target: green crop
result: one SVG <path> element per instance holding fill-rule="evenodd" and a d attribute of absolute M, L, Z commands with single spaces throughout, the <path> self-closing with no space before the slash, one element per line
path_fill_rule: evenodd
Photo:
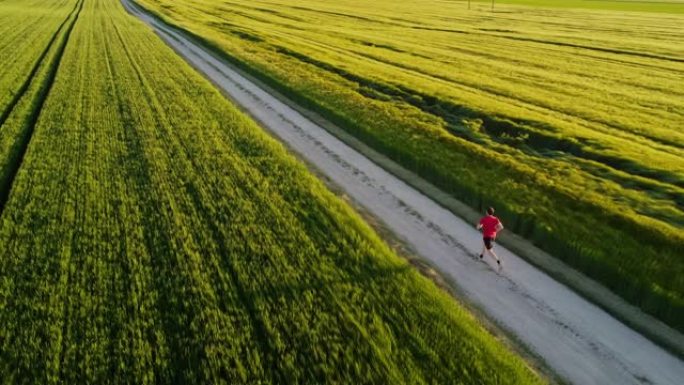
<path fill-rule="evenodd" d="M 25 2 L 7 1 L 0 4 L 0 20 L 4 29 L 0 29 L 0 199 L 0 210 L 5 203 L 12 180 L 23 155 L 39 110 L 44 100 L 65 44 L 70 29 L 73 24 L 77 1 L 29 1 Z"/>
<path fill-rule="evenodd" d="M 590 9 L 620 11 L 641 12 L 678 13 L 684 13 L 684 0 L 622 0 L 618 1 L 614 0 L 542 0 L 494 0 L 494 9 L 498 11 L 500 4 L 512 4 L 551 8 L 556 7 L 567 8 Z M 476 3 L 481 3 L 478 6 L 483 8 L 488 7 L 491 9 L 492 0 L 473 0 L 470 7 L 475 9 Z M 462 6 L 467 6 L 467 0 L 461 0 Z"/>
<path fill-rule="evenodd" d="M 435 384 L 537 384 L 544 380 L 478 324 L 471 314 L 390 250 L 345 202 L 331 193 L 277 142 L 268 136 L 171 50 L 150 29 L 125 12 L 117 0 L 46 1 L 33 3 L 46 8 L 54 6 L 64 22 L 53 44 L 44 39 L 16 50 L 48 51 L 25 94 L 27 119 L 1 125 L 0 134 L 10 133 L 20 145 L 0 148 L 7 194 L 0 220 L 0 383 L 71 384 L 96 383 L 265 384 Z M 0 2 L 0 19 L 21 6 L 11 0 Z"/>
<path fill-rule="evenodd" d="M 498 5 L 494 14 L 481 4 L 469 11 L 463 2 L 425 1 L 330 1 L 241 0 L 185 1 L 139 0 L 141 4 L 170 23 L 184 29 L 238 65 L 306 107 L 312 108 L 381 152 L 478 210 L 493 204 L 509 228 L 597 280 L 636 305 L 680 330 L 684 330 L 684 135 L 681 129 L 684 122 L 684 19 L 683 15 Z"/>
<path fill-rule="evenodd" d="M 45 52 L 48 43 L 54 36 L 70 10 L 69 4 L 73 5 L 75 1 L 47 2 L 40 0 L 25 1 L 7 0 L 2 3 L 2 11 L 0 11 L 0 123 L 7 119 L 11 109 L 17 103 L 25 84 L 35 72 L 35 66 Z M 24 49 L 17 50 L 18 45 Z"/>

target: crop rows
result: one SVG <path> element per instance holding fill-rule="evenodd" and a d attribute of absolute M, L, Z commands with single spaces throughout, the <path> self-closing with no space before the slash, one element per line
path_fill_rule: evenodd
<path fill-rule="evenodd" d="M 8 24 L 14 30 L 19 31 L 18 36 L 8 31 L 8 39 L 0 50 L 11 51 L 12 55 L 6 55 L 3 77 L 0 90 L 8 98 L 0 100 L 2 111 L 0 118 L 0 182 L 0 213 L 6 201 L 11 188 L 13 179 L 25 151 L 40 110 L 50 88 L 71 30 L 77 18 L 81 3 L 76 1 L 48 2 L 30 2 L 23 4 L 10 1 L 2 4 L 2 15 L 12 16 Z M 25 23 L 30 29 L 23 29 Z M 17 50 L 17 45 L 24 48 Z"/>
<path fill-rule="evenodd" d="M 278 144 L 237 109 L 114 0 L 82 0 L 69 20 L 74 29 L 64 30 L 66 43 L 49 62 L 57 65 L 40 106 L 0 221 L 0 383 L 193 383 L 230 384 L 407 383 L 519 384 L 543 382 L 525 363 L 484 330 L 470 314 L 394 254 L 344 202 L 333 195 Z"/>
<path fill-rule="evenodd" d="M 31 1 L 23 1 L 7 0 L 0 4 L 0 125 L 6 118 L 21 92 L 24 83 L 29 80 L 27 75 L 32 74 L 37 62 L 52 38 L 72 7 L 74 1 L 53 2 L 48 4 L 41 0 Z M 18 46 L 25 48 L 17 50 Z"/>
<path fill-rule="evenodd" d="M 295 5 L 281 0 L 234 0 L 194 1 L 140 0 L 141 5 L 173 24 L 184 29 L 229 59 L 305 106 L 315 110 L 374 147 L 476 209 L 494 205 L 509 228 L 611 288 L 625 298 L 680 330 L 684 327 L 684 207 L 684 137 L 680 129 L 684 118 L 684 94 L 679 86 L 684 70 L 682 16 L 678 14 L 653 14 L 498 6 L 504 12 L 492 13 L 479 6 L 469 12 L 461 2 L 372 2 L 348 1 L 337 3 L 308 0 Z"/>

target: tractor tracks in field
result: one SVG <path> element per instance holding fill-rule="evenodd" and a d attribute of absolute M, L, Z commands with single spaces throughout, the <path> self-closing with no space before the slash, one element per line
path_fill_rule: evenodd
<path fill-rule="evenodd" d="M 31 139 L 41 111 L 53 85 L 65 50 L 73 29 L 78 19 L 85 0 L 78 0 L 72 10 L 60 25 L 37 60 L 23 84 L 0 116 L 0 140 L 13 140 L 8 152 L 1 155 L 8 158 L 3 169 L 0 169 L 0 216 L 3 211 L 9 197 L 14 180 L 20 168 Z M 19 127 L 9 132 L 12 114 L 19 114 L 16 123 Z M 26 103 L 26 110 L 22 111 L 22 103 Z M 14 139 L 7 136 L 15 133 Z"/>
<path fill-rule="evenodd" d="M 48 53 L 59 36 L 62 30 L 72 16 L 75 11 L 76 13 L 78 6 L 78 2 L 72 11 L 71 11 L 58 27 L 54 34 L 52 36 L 45 48 L 39 56 L 28 75 L 9 103 L 0 115 L 0 127 L 2 127 L 10 114 L 27 91 L 35 76 Z"/>

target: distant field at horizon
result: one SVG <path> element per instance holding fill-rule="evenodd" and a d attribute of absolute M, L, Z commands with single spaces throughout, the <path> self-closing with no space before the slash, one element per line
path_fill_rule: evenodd
<path fill-rule="evenodd" d="M 495 0 L 495 4 L 504 4 L 521 5 L 541 7 L 550 7 L 571 8 L 604 10 L 612 10 L 642 12 L 675 13 L 684 13 L 684 1 L 680 0 L 655 0 L 651 1 L 647 0 L 554 0 L 550 1 L 546 0 Z M 480 3 L 491 4 L 491 0 L 474 0 L 473 3 Z M 464 0 L 458 0 L 464 3 L 468 2 Z"/>

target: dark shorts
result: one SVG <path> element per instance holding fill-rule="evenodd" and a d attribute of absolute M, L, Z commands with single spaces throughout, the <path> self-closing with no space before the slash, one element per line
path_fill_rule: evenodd
<path fill-rule="evenodd" d="M 484 237 L 483 240 L 484 243 L 486 248 L 489 250 L 493 248 L 495 240 L 495 238 L 491 237 Z"/>

